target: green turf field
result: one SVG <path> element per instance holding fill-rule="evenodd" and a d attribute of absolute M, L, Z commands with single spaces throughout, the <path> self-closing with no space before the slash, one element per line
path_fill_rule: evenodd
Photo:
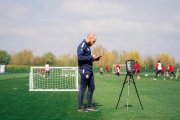
<path fill-rule="evenodd" d="M 130 86 L 130 95 L 129 104 L 132 105 L 127 113 L 125 105 L 126 105 L 127 93 L 127 85 L 125 86 L 117 111 L 115 108 L 122 86 L 125 76 L 117 77 L 113 75 L 108 75 L 100 76 L 97 74 L 95 74 L 95 81 L 96 87 L 93 99 L 93 103 L 99 110 L 98 112 L 94 112 L 82 113 L 77 112 L 77 92 L 29 92 L 28 79 L 29 79 L 28 74 L 9 74 L 5 75 L 0 75 L 0 120 L 48 120 L 46 119 L 53 120 L 84 120 L 82 119 L 89 120 L 180 120 L 180 79 L 164 80 L 160 78 L 156 81 L 151 78 L 146 77 L 142 77 L 139 81 L 135 80 L 142 104 L 144 108 L 142 111 L 134 87 L 132 83 Z"/>

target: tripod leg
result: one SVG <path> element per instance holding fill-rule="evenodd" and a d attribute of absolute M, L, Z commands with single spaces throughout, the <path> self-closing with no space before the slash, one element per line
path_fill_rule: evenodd
<path fill-rule="evenodd" d="M 127 81 L 128 85 L 128 90 L 127 103 L 127 112 L 128 110 L 129 101 L 130 95 L 130 91 L 129 93 L 130 87 L 130 83 L 131 77 L 130 75 L 128 82 Z"/>
<path fill-rule="evenodd" d="M 137 94 L 142 110 L 143 108 L 143 107 L 139 96 L 135 82 L 133 77 L 132 75 L 133 83 Z"/>
<path fill-rule="evenodd" d="M 121 97 L 124 86 L 125 85 L 128 74 L 127 73 L 124 81 L 123 86 L 120 93 L 119 98 L 117 103 L 116 108 L 117 109 L 120 99 L 120 97 Z"/>

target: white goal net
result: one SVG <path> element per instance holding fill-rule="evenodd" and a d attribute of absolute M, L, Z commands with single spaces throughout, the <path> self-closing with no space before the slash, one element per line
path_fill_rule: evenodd
<path fill-rule="evenodd" d="M 45 67 L 31 67 L 30 71 L 29 84 L 29 91 L 78 91 L 78 67 L 50 67 L 50 69 L 49 74 L 45 69 Z"/>
<path fill-rule="evenodd" d="M 177 69 L 176 73 L 176 77 L 179 77 L 180 75 L 180 68 L 178 69 Z"/>
<path fill-rule="evenodd" d="M 126 65 L 124 64 L 119 64 L 120 66 L 120 74 L 126 74 Z M 112 69 L 112 73 L 115 74 L 116 72 L 116 65 L 118 64 L 113 64 Z"/>

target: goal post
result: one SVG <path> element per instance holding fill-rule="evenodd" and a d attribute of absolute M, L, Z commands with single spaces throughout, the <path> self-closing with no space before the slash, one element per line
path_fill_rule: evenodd
<path fill-rule="evenodd" d="M 126 65 L 124 64 L 119 64 L 120 66 L 120 74 L 126 74 L 127 73 L 126 70 Z M 116 65 L 118 64 L 113 64 L 112 69 L 112 73 L 115 74 L 116 72 Z"/>
<path fill-rule="evenodd" d="M 78 67 L 50 67 L 50 72 L 47 73 L 45 69 L 45 67 L 31 67 L 30 71 L 29 82 L 29 91 L 78 91 Z"/>

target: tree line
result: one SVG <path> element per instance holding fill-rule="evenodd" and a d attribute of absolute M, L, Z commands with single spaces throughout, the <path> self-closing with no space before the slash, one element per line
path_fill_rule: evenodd
<path fill-rule="evenodd" d="M 170 62 L 173 66 L 180 67 L 180 63 L 177 63 L 174 57 L 172 57 L 168 54 L 166 53 L 162 53 L 158 55 L 155 57 L 148 55 L 146 57 L 142 57 L 139 52 L 140 51 L 135 50 L 127 51 L 120 51 L 114 50 L 110 51 L 106 49 L 101 45 L 98 45 L 92 49 L 92 54 L 94 53 L 98 55 L 102 55 L 102 57 L 99 62 L 94 62 L 94 66 L 107 66 L 107 65 L 111 67 L 112 65 L 117 63 L 120 64 L 124 64 L 127 59 L 133 59 L 136 61 L 138 61 L 141 67 L 149 68 L 153 68 L 159 59 L 160 60 L 164 66 L 168 66 L 168 65 Z M 19 65 L 38 66 L 43 66 L 45 63 L 50 62 L 48 63 L 52 66 L 77 66 L 77 55 L 75 55 L 65 54 L 60 56 L 56 56 L 51 52 L 44 53 L 43 55 L 39 56 L 35 56 L 31 50 L 24 49 L 14 54 L 10 55 L 7 51 L 3 50 L 0 50 L 0 64 Z"/>
<path fill-rule="evenodd" d="M 170 56 L 168 53 L 161 53 L 158 55 L 154 57 L 150 55 L 148 55 L 144 57 L 142 57 L 138 50 L 124 51 L 119 51 L 115 50 L 109 51 L 102 46 L 103 45 L 98 45 L 93 49 L 93 53 L 100 54 L 98 55 L 103 55 L 103 56 L 100 61 L 95 63 L 96 66 L 101 66 L 99 65 L 105 66 L 107 65 L 112 66 L 112 65 L 117 63 L 121 64 L 125 64 L 125 61 L 129 59 L 133 59 L 139 63 L 141 67 L 144 67 L 146 69 L 150 69 L 154 68 L 154 67 L 158 60 L 162 61 L 161 62 L 164 66 L 168 66 L 169 64 L 170 63 L 177 68 L 177 67 L 179 68 L 180 67 L 180 63 L 176 62 L 175 58 Z"/>

